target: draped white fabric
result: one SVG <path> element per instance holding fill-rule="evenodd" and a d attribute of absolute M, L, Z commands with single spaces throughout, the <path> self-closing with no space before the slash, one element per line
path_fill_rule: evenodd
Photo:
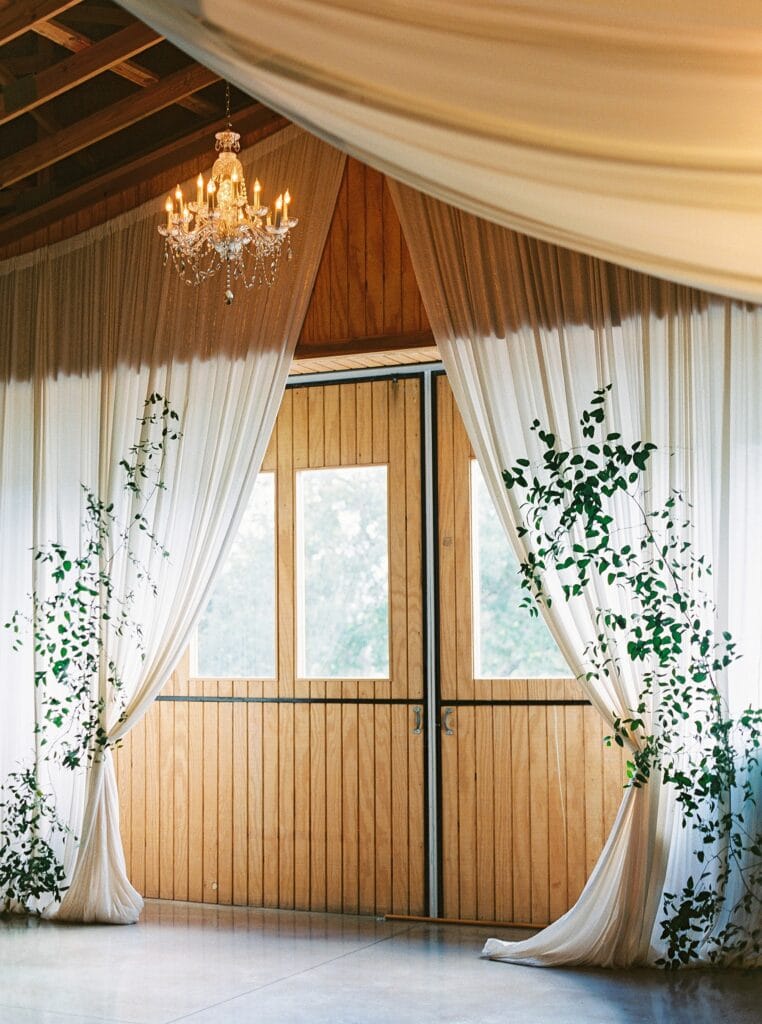
<path fill-rule="evenodd" d="M 762 278 L 758 257 L 762 235 L 762 136 L 758 127 L 762 96 L 762 7 L 753 0 L 645 0 L 631 5 L 604 0 L 487 0 L 466 3 L 451 0 L 120 0 L 121 4 L 202 62 L 293 120 L 403 182 L 464 209 L 528 234 L 657 275 L 757 301 L 762 300 Z"/>
<path fill-rule="evenodd" d="M 718 609 L 718 625 L 732 631 L 744 656 L 727 675 L 731 713 L 762 699 L 762 647 L 759 586 L 762 564 L 759 510 L 762 506 L 762 414 L 757 398 L 762 387 L 762 309 L 662 282 L 521 236 L 458 211 L 400 185 L 392 187 L 429 317 L 460 411 L 501 519 L 519 557 L 526 554 L 515 528 L 521 517 L 514 493 L 503 486 L 501 472 L 522 456 L 538 457 L 538 441 L 529 428 L 536 416 L 569 445 L 584 444 L 578 420 L 596 388 L 612 382 L 610 424 L 627 439 L 650 439 L 660 447 L 649 480 L 652 508 L 665 501 L 672 486 L 682 488 L 693 505 L 694 545 L 714 563 L 714 574 L 709 580 Z M 489 940 L 485 956 L 540 964 L 625 965 L 654 962 L 663 952 L 659 924 L 663 893 L 680 891 L 691 869 L 691 830 L 682 829 L 672 790 L 654 779 L 641 790 L 627 790 L 609 840 L 576 906 L 537 936 L 515 944 Z M 585 644 L 596 635 L 593 606 L 616 607 L 602 584 L 594 598 L 565 604 L 557 575 L 549 571 L 547 583 L 553 602 L 546 619 L 574 674 L 582 673 Z M 637 706 L 638 670 L 625 662 L 619 676 L 585 684 L 591 700 L 609 722 Z M 632 507 L 622 503 L 616 520 L 626 530 L 633 520 Z"/>
<path fill-rule="evenodd" d="M 118 594 L 136 591 L 135 614 L 143 631 L 146 655 L 141 660 L 130 637 L 109 634 L 103 658 L 114 659 L 123 682 L 124 716 L 105 672 L 92 685 L 105 706 L 103 725 L 113 746 L 145 713 L 187 643 L 256 478 L 273 425 L 323 249 L 343 169 L 344 155 L 294 127 L 241 154 L 246 173 L 253 169 L 268 188 L 291 188 L 297 217 L 299 199 L 310 204 L 294 234 L 294 259 L 282 261 L 276 286 L 246 292 L 241 285 L 232 307 L 223 303 L 224 281 L 213 279 L 197 289 L 183 285 L 170 267 L 162 268 L 162 244 L 155 228 L 163 216 L 161 199 L 69 242 L 0 265 L 0 315 L 3 321 L 0 396 L 0 559 L 0 616 L 4 622 L 34 587 L 46 587 L 46 569 L 31 560 L 30 546 L 57 540 L 76 553 L 81 542 L 81 481 L 129 515 L 131 498 L 118 463 L 137 441 L 145 401 L 152 392 L 164 395 L 180 416 L 182 438 L 168 449 L 165 486 L 149 507 L 150 528 L 170 550 L 168 560 L 145 545 L 138 551 L 158 589 L 154 600 L 124 549 L 110 570 Z M 108 752 L 89 769 L 76 772 L 42 768 L 61 814 L 74 832 L 67 842 L 66 861 L 70 884 L 61 905 L 40 908 L 60 919 L 129 923 L 137 919 L 143 902 L 126 877 L 113 764 Z M 4 683 L 0 752 L 0 777 L 34 751 L 35 702 L 30 651 L 15 656 L 0 646 L 0 676 Z"/>

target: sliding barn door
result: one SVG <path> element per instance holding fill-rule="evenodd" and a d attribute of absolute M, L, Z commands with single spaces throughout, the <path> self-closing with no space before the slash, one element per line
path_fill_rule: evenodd
<path fill-rule="evenodd" d="M 517 608 L 519 594 L 504 594 L 498 564 L 509 545 L 491 520 L 472 452 L 446 378 L 439 377 L 437 391 L 440 658 L 439 705 L 438 710 L 441 774 L 442 913 L 446 917 L 544 925 L 560 916 L 575 902 L 602 848 L 622 797 L 622 755 L 603 746 L 604 724 L 574 680 L 568 678 L 550 637 L 527 631 L 528 613 Z"/>
<path fill-rule="evenodd" d="M 421 561 L 421 420 L 419 379 L 297 387 L 287 390 L 263 467 L 262 481 L 272 480 L 275 586 L 261 578 L 261 589 L 273 598 L 260 604 L 247 628 L 267 636 L 272 615 L 273 670 L 270 678 L 212 675 L 208 667 L 228 656 L 224 641 L 198 657 L 208 666 L 201 678 L 190 655 L 117 756 L 123 835 L 132 882 L 149 897 L 353 913 L 424 913 L 424 744 Z"/>

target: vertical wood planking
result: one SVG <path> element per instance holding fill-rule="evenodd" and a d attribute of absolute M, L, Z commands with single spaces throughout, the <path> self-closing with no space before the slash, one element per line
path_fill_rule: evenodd
<path fill-rule="evenodd" d="M 347 299 L 348 306 L 347 329 L 348 337 L 357 338 L 366 336 L 366 303 L 365 288 L 366 272 L 365 165 L 352 158 L 348 158 L 346 167 L 347 181 L 347 286 L 348 290 Z"/>
<path fill-rule="evenodd" d="M 159 897 L 159 855 L 161 811 L 160 744 L 160 713 L 159 706 L 154 706 L 145 718 L 145 754 L 147 762 L 152 768 L 145 775 L 145 894 L 149 899 Z"/>
<path fill-rule="evenodd" d="M 232 696 L 233 689 L 231 680 L 223 680 L 218 683 L 218 695 L 226 700 L 218 705 L 217 772 L 217 898 L 219 903 L 227 905 L 232 904 L 233 890 L 233 706 L 228 699 Z"/>
<path fill-rule="evenodd" d="M 343 752 L 342 747 L 342 706 L 329 704 L 325 706 L 326 784 L 326 910 L 330 912 L 342 912 L 342 893 L 343 818 L 342 795 Z"/>
<path fill-rule="evenodd" d="M 199 702 L 191 702 L 188 707 L 188 899 L 195 902 L 202 902 L 204 893 L 203 865 L 204 839 L 204 705 Z M 199 686 L 189 683 L 189 690 L 192 695 L 198 695 Z"/>
<path fill-rule="evenodd" d="M 247 803 L 248 839 L 246 851 L 248 904 L 255 906 L 264 906 L 264 797 L 263 778 L 264 770 L 263 731 L 263 704 L 252 703 L 246 706 L 247 734 Z"/>
<path fill-rule="evenodd" d="M 203 857 L 202 898 L 204 902 L 217 903 L 218 882 L 217 877 L 218 829 L 218 792 L 217 788 L 218 776 L 218 703 L 203 703 Z M 217 694 L 217 682 L 206 686 L 205 691 Z"/>
<path fill-rule="evenodd" d="M 372 706 L 360 705 L 358 709 L 358 910 L 360 914 L 373 914 L 376 909 L 375 878 L 375 845 L 376 841 L 375 824 L 376 788 L 374 757 L 375 731 L 374 726 L 374 710 Z"/>
<path fill-rule="evenodd" d="M 342 912 L 356 914 L 359 906 L 358 847 L 359 812 L 358 807 L 359 755 L 358 744 L 358 706 L 351 704 L 341 706 L 342 794 L 342 844 L 341 867 L 343 883 L 342 888 Z"/>
<path fill-rule="evenodd" d="M 248 846 L 249 836 L 248 765 L 248 738 L 247 703 L 237 702 L 231 706 L 232 720 L 232 778 L 231 782 L 232 812 L 231 824 L 232 830 L 232 902 L 236 905 L 245 905 L 249 902 L 248 891 Z M 235 680 L 232 685 L 234 698 L 242 698 L 247 696 L 248 687 L 245 680 Z"/>
<path fill-rule="evenodd" d="M 174 831 L 175 809 L 174 803 L 175 789 L 175 706 L 173 702 L 164 702 L 154 707 L 154 713 L 158 712 L 158 740 L 157 759 L 159 771 L 160 802 L 159 806 L 158 865 L 158 896 L 163 899 L 172 899 L 174 895 Z"/>
<path fill-rule="evenodd" d="M 314 911 L 323 911 L 327 909 L 327 824 L 326 820 L 327 806 L 326 773 L 326 705 L 315 704 L 309 707 L 310 725 L 310 876 L 310 909 Z"/>
<path fill-rule="evenodd" d="M 337 197 L 335 210 L 329 232 L 330 246 L 331 300 L 330 311 L 330 338 L 343 339 L 349 337 L 348 282 L 348 166 L 345 165 L 343 180 Z"/>

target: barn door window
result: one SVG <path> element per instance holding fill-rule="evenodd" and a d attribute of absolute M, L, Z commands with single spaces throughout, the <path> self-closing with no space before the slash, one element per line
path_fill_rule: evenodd
<path fill-rule="evenodd" d="M 298 671 L 301 678 L 389 678 L 389 581 L 387 468 L 384 464 L 307 470 L 296 473 L 297 625 Z"/>
<path fill-rule="evenodd" d="M 518 562 L 499 520 L 478 463 L 471 459 L 471 526 L 473 587 L 474 677 L 491 679 L 568 677 L 570 672 L 543 619 L 531 616 L 520 604 L 525 592 L 521 589 Z"/>
<path fill-rule="evenodd" d="M 235 539 L 217 579 L 197 631 L 195 676 L 225 678 L 271 678 L 275 676 L 276 655 L 275 650 L 275 473 L 262 471 L 258 476 L 252 495 Z"/>

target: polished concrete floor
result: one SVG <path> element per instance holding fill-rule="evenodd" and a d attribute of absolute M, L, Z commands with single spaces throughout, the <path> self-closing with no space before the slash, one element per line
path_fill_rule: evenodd
<path fill-rule="evenodd" d="M 141 923 L 132 927 L 76 926 L 19 920 L 0 920 L 0 1024 L 164 1024 L 181 1021 L 191 1024 L 441 1024 L 711 1024 L 760 1024 L 762 1020 L 762 972 L 689 972 L 669 974 L 653 971 L 616 972 L 526 968 L 481 960 L 478 955 L 489 929 L 387 923 L 370 918 L 148 902 Z"/>

